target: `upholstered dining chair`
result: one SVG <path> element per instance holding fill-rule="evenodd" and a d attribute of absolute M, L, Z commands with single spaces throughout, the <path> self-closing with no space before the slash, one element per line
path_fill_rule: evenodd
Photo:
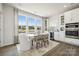
<path fill-rule="evenodd" d="M 48 34 L 44 35 L 43 36 L 43 43 L 45 47 L 48 45 L 49 45 L 48 36 Z"/>
<path fill-rule="evenodd" d="M 37 49 L 41 47 L 41 37 L 42 36 L 38 35 L 36 41 L 36 47 Z"/>

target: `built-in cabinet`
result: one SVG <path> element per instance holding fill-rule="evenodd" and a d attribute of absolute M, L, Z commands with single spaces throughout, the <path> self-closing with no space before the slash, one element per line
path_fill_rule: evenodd
<path fill-rule="evenodd" d="M 59 40 L 59 33 L 58 32 L 54 32 L 54 40 Z"/>
<path fill-rule="evenodd" d="M 79 39 L 69 38 L 68 39 L 65 35 L 65 24 L 68 23 L 72 23 L 79 22 L 79 8 L 75 9 L 68 11 L 63 14 L 64 16 L 64 23 L 63 28 L 64 26 L 64 31 L 55 32 L 55 36 L 54 34 L 55 38 L 55 40 L 61 41 L 64 42 L 75 45 L 78 45 L 79 47 Z M 59 23 L 58 22 L 59 26 L 57 27 L 61 28 L 63 26 L 59 24 L 61 24 L 61 21 L 60 20 L 58 21 Z M 61 14 L 60 16 L 59 14 L 59 20 L 60 18 Z M 53 23 L 53 22 L 52 21 L 52 23 Z"/>
<path fill-rule="evenodd" d="M 65 25 L 66 23 L 75 23 L 75 22 L 79 22 L 79 8 L 68 11 L 58 16 L 52 17 L 50 18 L 49 22 L 51 27 L 53 25 L 53 27 L 57 27 L 58 28 L 58 31 L 54 32 L 54 38 L 55 38 L 55 40 L 60 40 L 60 41 L 67 41 L 67 40 L 65 40 L 66 37 L 65 37 Z M 63 27 L 63 31 L 61 29 Z M 64 22 L 64 24 L 62 22 Z M 72 41 L 71 39 L 70 41 Z M 64 19 L 64 20 L 61 20 Z M 63 18 L 64 17 L 64 18 Z M 56 22 L 55 22 L 56 21 Z"/>
<path fill-rule="evenodd" d="M 59 15 L 59 20 L 58 21 L 59 27 L 58 25 L 59 29 L 59 32 L 55 32 L 55 39 L 57 40 L 64 41 L 66 37 L 65 36 L 65 24 L 68 23 L 72 23 L 79 22 L 79 8 L 72 10 L 64 13 L 64 14 Z M 64 21 L 63 19 L 64 25 L 62 22 L 62 18 L 61 20 L 62 15 L 64 18 L 63 17 Z M 61 30 L 62 28 L 63 26 L 63 31 Z M 63 24 L 63 25 L 62 26 L 62 24 Z"/>
<path fill-rule="evenodd" d="M 71 21 L 74 22 L 79 22 L 79 8 L 72 10 L 71 17 Z"/>
<path fill-rule="evenodd" d="M 65 20 L 64 19 L 65 23 L 71 23 L 71 11 L 64 13 L 64 18 Z"/>
<path fill-rule="evenodd" d="M 62 31 L 58 32 L 54 32 L 54 39 L 59 41 L 63 41 L 65 39 L 64 32 L 65 31 L 61 32 Z"/>
<path fill-rule="evenodd" d="M 64 22 L 64 14 L 60 14 L 62 15 L 59 15 L 58 20 L 58 28 L 57 26 L 58 30 L 57 28 L 58 31 L 55 32 L 55 39 L 58 40 L 64 40 L 65 34 L 65 32 L 64 25 L 65 27 Z"/>
<path fill-rule="evenodd" d="M 72 10 L 64 13 L 65 21 L 65 23 L 70 23 L 79 22 L 79 15 L 78 17 L 79 13 L 79 8 Z"/>

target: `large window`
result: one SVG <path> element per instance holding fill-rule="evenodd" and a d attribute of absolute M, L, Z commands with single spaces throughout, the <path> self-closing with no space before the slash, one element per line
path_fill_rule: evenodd
<path fill-rule="evenodd" d="M 30 33 L 34 33 L 35 31 L 35 27 L 36 23 L 34 18 L 30 16 L 28 18 L 28 32 Z"/>
<path fill-rule="evenodd" d="M 31 16 L 27 16 L 27 19 L 26 16 L 22 15 L 18 15 L 18 24 L 19 22 L 18 31 L 20 33 L 26 33 L 26 26 L 28 26 L 28 33 L 32 34 L 36 34 L 37 32 L 41 32 L 42 24 L 42 19 L 40 19 L 36 17 L 35 18 Z"/>
<path fill-rule="evenodd" d="M 41 33 L 42 21 L 42 19 L 36 19 L 36 25 L 38 35 L 40 33 Z"/>
<path fill-rule="evenodd" d="M 29 33 L 33 33 L 32 34 L 36 32 L 37 30 L 41 30 L 42 22 L 42 20 L 40 19 L 34 18 L 30 16 L 28 18 L 28 29 Z"/>
<path fill-rule="evenodd" d="M 18 17 L 19 26 L 18 27 L 18 32 L 21 33 L 25 33 L 26 31 L 26 16 L 20 15 Z"/>

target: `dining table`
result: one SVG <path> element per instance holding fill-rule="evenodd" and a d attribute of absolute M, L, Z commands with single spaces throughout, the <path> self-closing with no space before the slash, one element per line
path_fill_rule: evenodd
<path fill-rule="evenodd" d="M 38 39 L 40 39 L 39 37 L 40 35 L 42 39 L 43 34 L 44 35 L 50 34 L 47 32 L 43 32 L 45 33 L 35 34 L 29 34 L 27 35 L 29 39 L 30 43 L 30 47 L 31 49 L 34 45 L 33 44 L 34 41 L 35 43 L 39 40 Z M 37 36 L 39 38 L 37 39 L 36 39 Z M 36 40 L 36 41 L 35 42 L 35 40 Z"/>
<path fill-rule="evenodd" d="M 35 34 L 31 34 L 21 33 L 19 34 L 19 38 L 20 44 L 19 45 L 21 50 L 28 50 L 32 48 L 33 43 L 32 43 L 35 39 L 35 37 L 39 37 L 38 36 L 47 34 L 49 33 L 45 33 Z M 36 40 L 37 40 L 37 39 L 36 38 Z"/>

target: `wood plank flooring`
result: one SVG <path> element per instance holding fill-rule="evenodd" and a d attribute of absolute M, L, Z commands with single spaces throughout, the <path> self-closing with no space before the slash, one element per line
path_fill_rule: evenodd
<path fill-rule="evenodd" d="M 16 45 L 9 45 L 11 46 L 7 46 L 0 48 L 0 56 L 17 56 L 18 54 Z"/>
<path fill-rule="evenodd" d="M 79 56 L 79 47 L 77 46 L 72 45 L 64 43 L 59 42 L 61 43 L 59 44 L 55 47 L 43 55 L 44 56 Z M 5 47 L 1 48 L 0 49 L 0 56 L 18 56 L 17 48 L 16 45 L 12 45 L 10 46 Z"/>
<path fill-rule="evenodd" d="M 61 43 L 54 48 L 49 51 L 45 54 L 43 55 L 46 56 L 79 56 L 79 47 L 77 46 L 72 45 L 64 43 Z"/>

